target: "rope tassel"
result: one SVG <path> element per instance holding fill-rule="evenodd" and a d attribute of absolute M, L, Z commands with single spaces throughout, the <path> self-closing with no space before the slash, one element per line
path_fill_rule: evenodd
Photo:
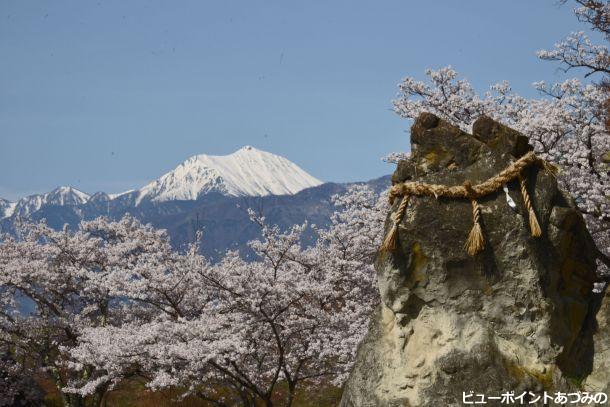
<path fill-rule="evenodd" d="M 467 252 L 471 257 L 475 255 L 484 249 L 485 245 L 482 229 L 480 222 L 480 207 L 476 199 L 472 199 L 471 202 L 472 206 L 473 220 L 473 226 L 469 234 L 466 242 L 464 247 Z"/>
<path fill-rule="evenodd" d="M 470 256 L 473 256 L 480 252 L 485 246 L 482 229 L 480 222 L 481 212 L 480 207 L 476 199 L 477 194 L 470 182 L 466 181 L 463 185 L 467 196 L 471 200 L 473 219 L 473 226 L 469 234 L 464 247 L 467 252 Z"/>
<path fill-rule="evenodd" d="M 390 230 L 386 236 L 380 250 L 382 253 L 391 252 L 395 251 L 397 247 L 398 233 L 398 226 L 402 220 L 406 211 L 410 196 L 408 195 L 404 195 L 400 204 L 396 212 L 392 216 L 393 224 Z"/>
<path fill-rule="evenodd" d="M 532 205 L 527 189 L 526 181 L 520 173 L 519 178 L 521 192 L 526 208 L 528 212 L 531 235 L 535 237 L 540 237 L 542 233 L 541 229 Z"/>

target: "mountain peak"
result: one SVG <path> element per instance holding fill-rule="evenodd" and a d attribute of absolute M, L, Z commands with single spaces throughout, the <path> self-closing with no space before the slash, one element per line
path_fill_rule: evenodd
<path fill-rule="evenodd" d="M 83 204 L 89 200 L 89 195 L 77 189 L 70 186 L 60 186 L 50 192 L 43 194 L 36 194 L 25 197 L 15 203 L 12 211 L 7 215 L 8 211 L 3 212 L 5 217 L 14 214 L 21 216 L 26 216 L 38 210 L 44 205 L 66 205 L 66 206 Z"/>
<path fill-rule="evenodd" d="M 138 190 L 132 190 L 117 194 L 108 194 L 99 192 L 91 196 L 71 186 L 60 186 L 47 193 L 30 195 L 21 199 L 16 203 L 0 199 L 0 220 L 13 215 L 27 216 L 47 205 L 74 206 L 89 202 L 93 204 L 111 201 L 117 199 L 137 205 L 144 201 L 162 202 L 172 200 L 193 200 L 210 193 L 219 193 L 226 196 L 246 196 L 291 195 L 304 189 L 322 184 L 322 182 L 310 175 L 295 164 L 283 157 L 246 145 L 230 154 L 222 156 L 202 154 L 193 156 L 184 161 L 173 170 Z"/>
<path fill-rule="evenodd" d="M 320 185 L 322 182 L 308 174 L 295 164 L 283 157 L 246 145 L 233 153 L 225 156 L 218 156 L 203 154 L 194 156 L 186 160 L 172 171 L 142 188 L 139 192 L 137 200 L 138 204 L 144 200 L 158 201 L 175 200 L 194 200 L 201 196 L 211 192 L 218 192 L 224 195 L 233 196 L 258 196 L 294 194 L 305 188 Z"/>
<path fill-rule="evenodd" d="M 90 196 L 87 194 L 73 187 L 69 186 L 59 186 L 50 192 L 42 196 L 49 197 L 56 197 L 60 202 L 57 203 L 62 205 L 71 203 L 78 204 L 86 202 Z M 69 202 L 67 203 L 63 202 L 67 199 Z"/>

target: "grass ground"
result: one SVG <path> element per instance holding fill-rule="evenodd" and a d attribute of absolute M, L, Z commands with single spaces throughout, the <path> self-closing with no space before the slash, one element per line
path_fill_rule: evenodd
<path fill-rule="evenodd" d="M 188 398 L 181 401 L 177 401 L 179 392 L 175 390 L 153 391 L 148 390 L 142 380 L 133 379 L 123 382 L 107 395 L 106 404 L 107 407 L 212 407 L 212 405 L 199 399 L 193 398 Z M 322 386 L 316 389 L 299 391 L 292 407 L 333 407 L 338 405 L 341 397 L 341 389 L 333 386 Z M 45 402 L 45 407 L 60 407 L 62 406 L 59 394 L 50 381 L 41 378 L 40 382 L 46 393 Z"/>

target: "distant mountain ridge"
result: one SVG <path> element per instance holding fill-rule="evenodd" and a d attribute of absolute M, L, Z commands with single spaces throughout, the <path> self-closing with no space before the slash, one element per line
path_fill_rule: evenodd
<path fill-rule="evenodd" d="M 60 187 L 48 193 L 28 196 L 16 202 L 10 202 L 0 198 L 0 232 L 15 232 L 16 219 L 25 217 L 35 221 L 45 219 L 52 228 L 61 229 L 66 223 L 73 229 L 81 221 L 103 216 L 116 220 L 128 213 L 143 222 L 168 231 L 174 247 L 179 248 L 192 241 L 197 231 L 202 230 L 204 234 L 203 253 L 213 258 L 230 247 L 248 253 L 247 242 L 258 237 L 258 230 L 249 220 L 245 209 L 249 207 L 262 211 L 269 222 L 284 228 L 306 221 L 321 226 L 327 225 L 334 210 L 331 196 L 344 192 L 350 184 L 322 183 L 285 158 L 247 146 L 232 154 L 225 156 L 198 155 L 190 158 L 168 173 L 139 189 L 118 194 L 97 193 L 90 195 L 71 187 Z M 390 185 L 389 175 L 366 183 L 379 193 Z"/>
<path fill-rule="evenodd" d="M 211 193 L 219 193 L 226 196 L 260 196 L 294 194 L 306 188 L 321 185 L 322 181 L 318 180 L 284 157 L 260 150 L 250 146 L 246 146 L 231 154 L 223 156 L 216 156 L 204 154 L 193 156 L 185 161 L 173 170 L 139 189 L 118 194 L 108 194 L 104 192 L 97 192 L 91 196 L 70 186 L 61 186 L 48 193 L 31 195 L 23 198 L 16 202 L 11 202 L 0 198 L 0 219 L 14 215 L 26 216 L 38 210 L 45 205 L 73 206 L 82 204 L 91 199 L 99 202 L 113 200 L 123 196 L 129 201 L 135 201 L 136 206 L 146 201 L 161 202 L 173 200 L 195 200 L 204 195 Z"/>
<path fill-rule="evenodd" d="M 45 219 L 52 228 L 61 229 L 65 224 L 74 229 L 82 220 L 92 220 L 102 215 L 116 221 L 126 214 L 130 214 L 144 223 L 149 223 L 157 228 L 166 229 L 175 248 L 182 249 L 186 244 L 194 241 L 197 232 L 203 231 L 202 253 L 212 259 L 216 258 L 227 249 L 236 249 L 245 254 L 250 253 L 246 242 L 259 237 L 259 230 L 249 219 L 246 209 L 251 208 L 263 213 L 267 221 L 284 229 L 306 221 L 321 227 L 327 226 L 335 209 L 331 199 L 334 195 L 344 193 L 351 184 L 325 183 L 315 187 L 307 188 L 292 195 L 270 195 L 255 197 L 244 196 L 240 197 L 228 196 L 217 193 L 210 193 L 195 200 L 172 200 L 160 202 L 146 201 L 136 206 L 134 196 L 130 192 L 114 199 L 106 199 L 101 193 L 95 194 L 85 203 L 77 205 L 45 205 L 26 217 L 34 221 Z M 390 176 L 385 176 L 365 183 L 379 194 L 390 186 Z M 18 217 L 14 215 L 0 220 L 0 232 L 14 233 Z M 306 233 L 305 243 L 311 243 L 315 235 Z"/>
<path fill-rule="evenodd" d="M 51 205 L 70 206 L 82 204 L 89 200 L 89 195 L 72 187 L 66 186 L 62 186 L 44 194 L 36 194 L 25 197 L 16 202 L 10 202 L 0 198 L 0 210 L 3 210 L 1 218 L 15 215 L 24 217 L 38 210 L 45 205 Z"/>

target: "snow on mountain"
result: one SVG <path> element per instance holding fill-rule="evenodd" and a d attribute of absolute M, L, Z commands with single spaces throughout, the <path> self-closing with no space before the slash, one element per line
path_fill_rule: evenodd
<path fill-rule="evenodd" d="M 131 189 L 120 193 L 112 194 L 108 194 L 108 197 L 112 200 L 114 200 L 116 198 L 120 197 L 124 195 L 129 194 L 135 191 L 134 189 Z"/>
<path fill-rule="evenodd" d="M 225 156 L 199 155 L 191 157 L 172 171 L 138 190 L 132 190 L 116 194 L 108 194 L 100 191 L 91 196 L 72 187 L 62 186 L 48 193 L 31 195 L 14 202 L 8 201 L 0 198 L 0 220 L 14 215 L 27 216 L 47 205 L 74 206 L 86 203 L 97 204 L 121 200 L 121 204 L 130 206 L 139 204 L 143 201 L 163 202 L 173 200 L 195 200 L 199 197 L 211 192 L 217 192 L 227 196 L 246 196 L 291 195 L 307 188 L 321 185 L 321 181 L 311 176 L 295 164 L 283 157 L 259 150 L 248 145 L 233 153 Z"/>
<path fill-rule="evenodd" d="M 283 157 L 259 150 L 250 146 L 246 146 L 233 153 L 225 156 L 198 155 L 190 158 L 181 164 L 177 168 L 145 186 L 138 191 L 137 204 L 145 200 L 157 201 L 180 200 L 194 200 L 207 193 L 217 192 L 230 196 L 258 196 L 294 194 L 304 189 L 322 184 L 322 182 L 307 173 L 295 164 Z"/>
<path fill-rule="evenodd" d="M 0 219 L 7 218 L 5 217 L 10 217 L 14 211 L 17 204 L 16 202 L 11 202 L 7 200 L 0 198 Z"/>
<path fill-rule="evenodd" d="M 89 200 L 89 195 L 72 187 L 66 186 L 61 186 L 48 193 L 31 195 L 23 198 L 15 203 L 13 211 L 9 216 L 15 214 L 21 216 L 26 216 L 38 210 L 44 205 L 66 205 L 66 206 L 83 204 Z"/>

